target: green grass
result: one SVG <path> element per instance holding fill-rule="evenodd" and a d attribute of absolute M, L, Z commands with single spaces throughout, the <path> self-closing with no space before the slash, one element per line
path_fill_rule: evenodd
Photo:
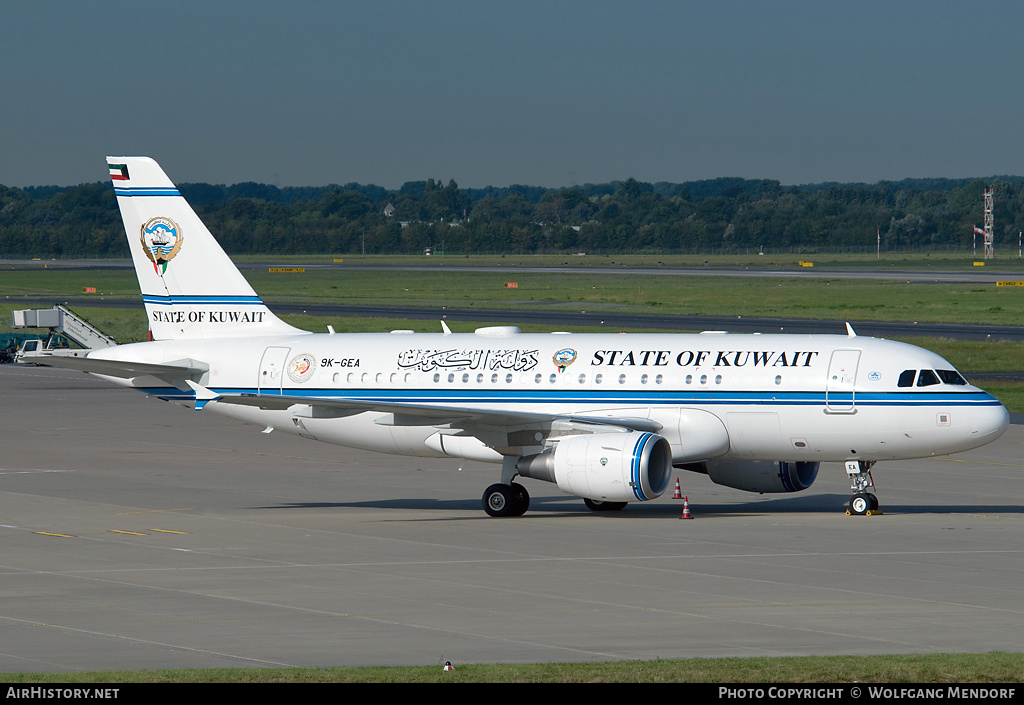
<path fill-rule="evenodd" d="M 1024 655 L 994 652 L 985 654 L 955 654 L 705 659 L 533 664 L 457 664 L 454 671 L 444 672 L 440 665 L 408 667 L 241 669 L 197 669 L 83 672 L 60 674 L 4 674 L 8 683 L 413 683 L 685 683 L 1019 683 L 1024 677 Z"/>
<path fill-rule="evenodd" d="M 961 340 L 945 338 L 902 336 L 894 339 L 928 349 L 940 355 L 953 364 L 956 368 L 965 372 L 996 372 L 1024 370 L 1024 342 L 1001 340 Z"/>
<path fill-rule="evenodd" d="M 461 306 L 483 308 L 564 308 L 573 307 L 682 315 L 723 315 L 753 317 L 790 317 L 856 321 L 865 320 L 1008 324 L 1024 323 L 1024 287 L 998 287 L 994 284 L 953 284 L 910 282 L 905 280 L 801 279 L 611 275 L 605 268 L 582 274 L 445 271 L 372 271 L 345 269 L 311 270 L 301 273 L 271 273 L 263 267 L 244 272 L 256 290 L 270 305 L 277 301 L 329 301 L 340 304 Z M 78 270 L 30 266 L 3 269 L 0 291 L 6 302 L 15 303 L 20 296 L 45 297 L 55 301 L 82 295 L 83 287 L 96 287 L 95 297 L 137 298 L 137 287 L 132 270 Z M 1008 279 L 1024 279 L 1024 273 L 1011 273 Z M 516 281 L 518 288 L 505 288 L 508 281 Z"/>
<path fill-rule="evenodd" d="M 459 306 L 483 308 L 574 308 L 644 313 L 760 317 L 790 317 L 835 320 L 863 320 L 1009 324 L 1024 322 L 1024 287 L 998 287 L 994 284 L 938 284 L 887 280 L 791 279 L 616 275 L 598 271 L 585 274 L 372 271 L 326 270 L 284 275 L 255 270 L 246 273 L 255 288 L 267 301 L 326 300 L 346 304 Z M 508 281 L 516 281 L 517 288 L 505 288 Z"/>
<path fill-rule="evenodd" d="M 978 382 L 981 387 L 998 399 L 1010 413 L 1019 414 L 1024 413 L 1024 385 L 1016 382 L 994 381 Z"/>

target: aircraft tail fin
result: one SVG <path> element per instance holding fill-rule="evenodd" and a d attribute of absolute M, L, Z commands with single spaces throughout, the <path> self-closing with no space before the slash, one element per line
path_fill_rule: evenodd
<path fill-rule="evenodd" d="M 268 309 L 158 164 L 148 157 L 106 157 L 145 305 L 153 340 L 298 334 L 306 332 L 286 324 Z"/>

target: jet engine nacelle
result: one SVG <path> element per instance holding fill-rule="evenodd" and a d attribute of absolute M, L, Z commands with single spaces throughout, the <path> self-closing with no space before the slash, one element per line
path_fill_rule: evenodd
<path fill-rule="evenodd" d="M 687 469 L 706 473 L 712 481 L 717 484 L 751 492 L 766 493 L 788 493 L 801 491 L 811 487 L 818 473 L 819 463 L 815 462 L 769 461 L 738 461 L 722 460 L 683 465 Z"/>
<path fill-rule="evenodd" d="M 643 501 L 654 499 L 661 495 L 669 483 L 672 470 L 672 451 L 670 443 L 663 437 L 650 433 L 626 432 L 562 437 L 554 448 L 537 455 L 521 457 L 517 464 L 517 472 L 525 477 L 556 483 L 561 490 L 569 494 L 592 499 L 611 502 Z"/>

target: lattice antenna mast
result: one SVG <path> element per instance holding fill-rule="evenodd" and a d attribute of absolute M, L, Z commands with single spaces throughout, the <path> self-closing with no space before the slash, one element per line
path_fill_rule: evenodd
<path fill-rule="evenodd" d="M 984 217 L 985 221 L 984 234 L 984 259 L 994 259 L 994 238 L 993 189 L 986 189 L 984 193 Z"/>

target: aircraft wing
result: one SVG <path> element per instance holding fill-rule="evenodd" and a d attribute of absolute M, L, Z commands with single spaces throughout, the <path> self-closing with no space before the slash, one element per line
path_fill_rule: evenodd
<path fill-rule="evenodd" d="M 599 427 L 604 430 L 614 429 L 656 432 L 662 429 L 661 424 L 645 418 L 572 415 L 525 411 L 495 410 L 427 404 L 416 402 L 390 402 L 371 399 L 352 399 L 338 400 L 281 395 L 261 395 L 246 393 L 217 393 L 193 381 L 210 370 L 206 362 L 189 359 L 158 363 L 97 359 L 88 356 L 89 350 L 62 350 L 34 354 L 25 357 L 26 361 L 37 364 L 78 370 L 89 373 L 128 379 L 143 376 L 152 376 L 185 391 L 193 390 L 196 394 L 196 409 L 201 410 L 207 403 L 214 402 L 283 410 L 299 405 L 298 415 L 314 418 L 341 417 L 371 411 L 387 412 L 392 416 L 377 423 L 400 426 L 446 426 L 468 430 L 481 427 L 502 428 L 519 428 L 530 425 L 560 422 L 564 425 Z"/>
<path fill-rule="evenodd" d="M 392 419 L 380 423 L 399 426 L 448 426 L 467 429 L 480 426 L 501 427 L 520 427 L 532 424 L 558 422 L 629 430 L 656 432 L 662 429 L 662 425 L 649 419 L 625 417 L 606 417 L 521 411 L 495 410 L 404 402 L 390 402 L 368 399 L 353 399 L 337 400 L 279 395 L 233 394 L 220 394 L 192 382 L 187 382 L 196 392 L 198 410 L 210 402 L 244 405 L 267 409 L 287 410 L 298 405 L 309 409 L 300 410 L 299 414 L 315 418 L 344 416 L 371 411 L 391 413 Z"/>

